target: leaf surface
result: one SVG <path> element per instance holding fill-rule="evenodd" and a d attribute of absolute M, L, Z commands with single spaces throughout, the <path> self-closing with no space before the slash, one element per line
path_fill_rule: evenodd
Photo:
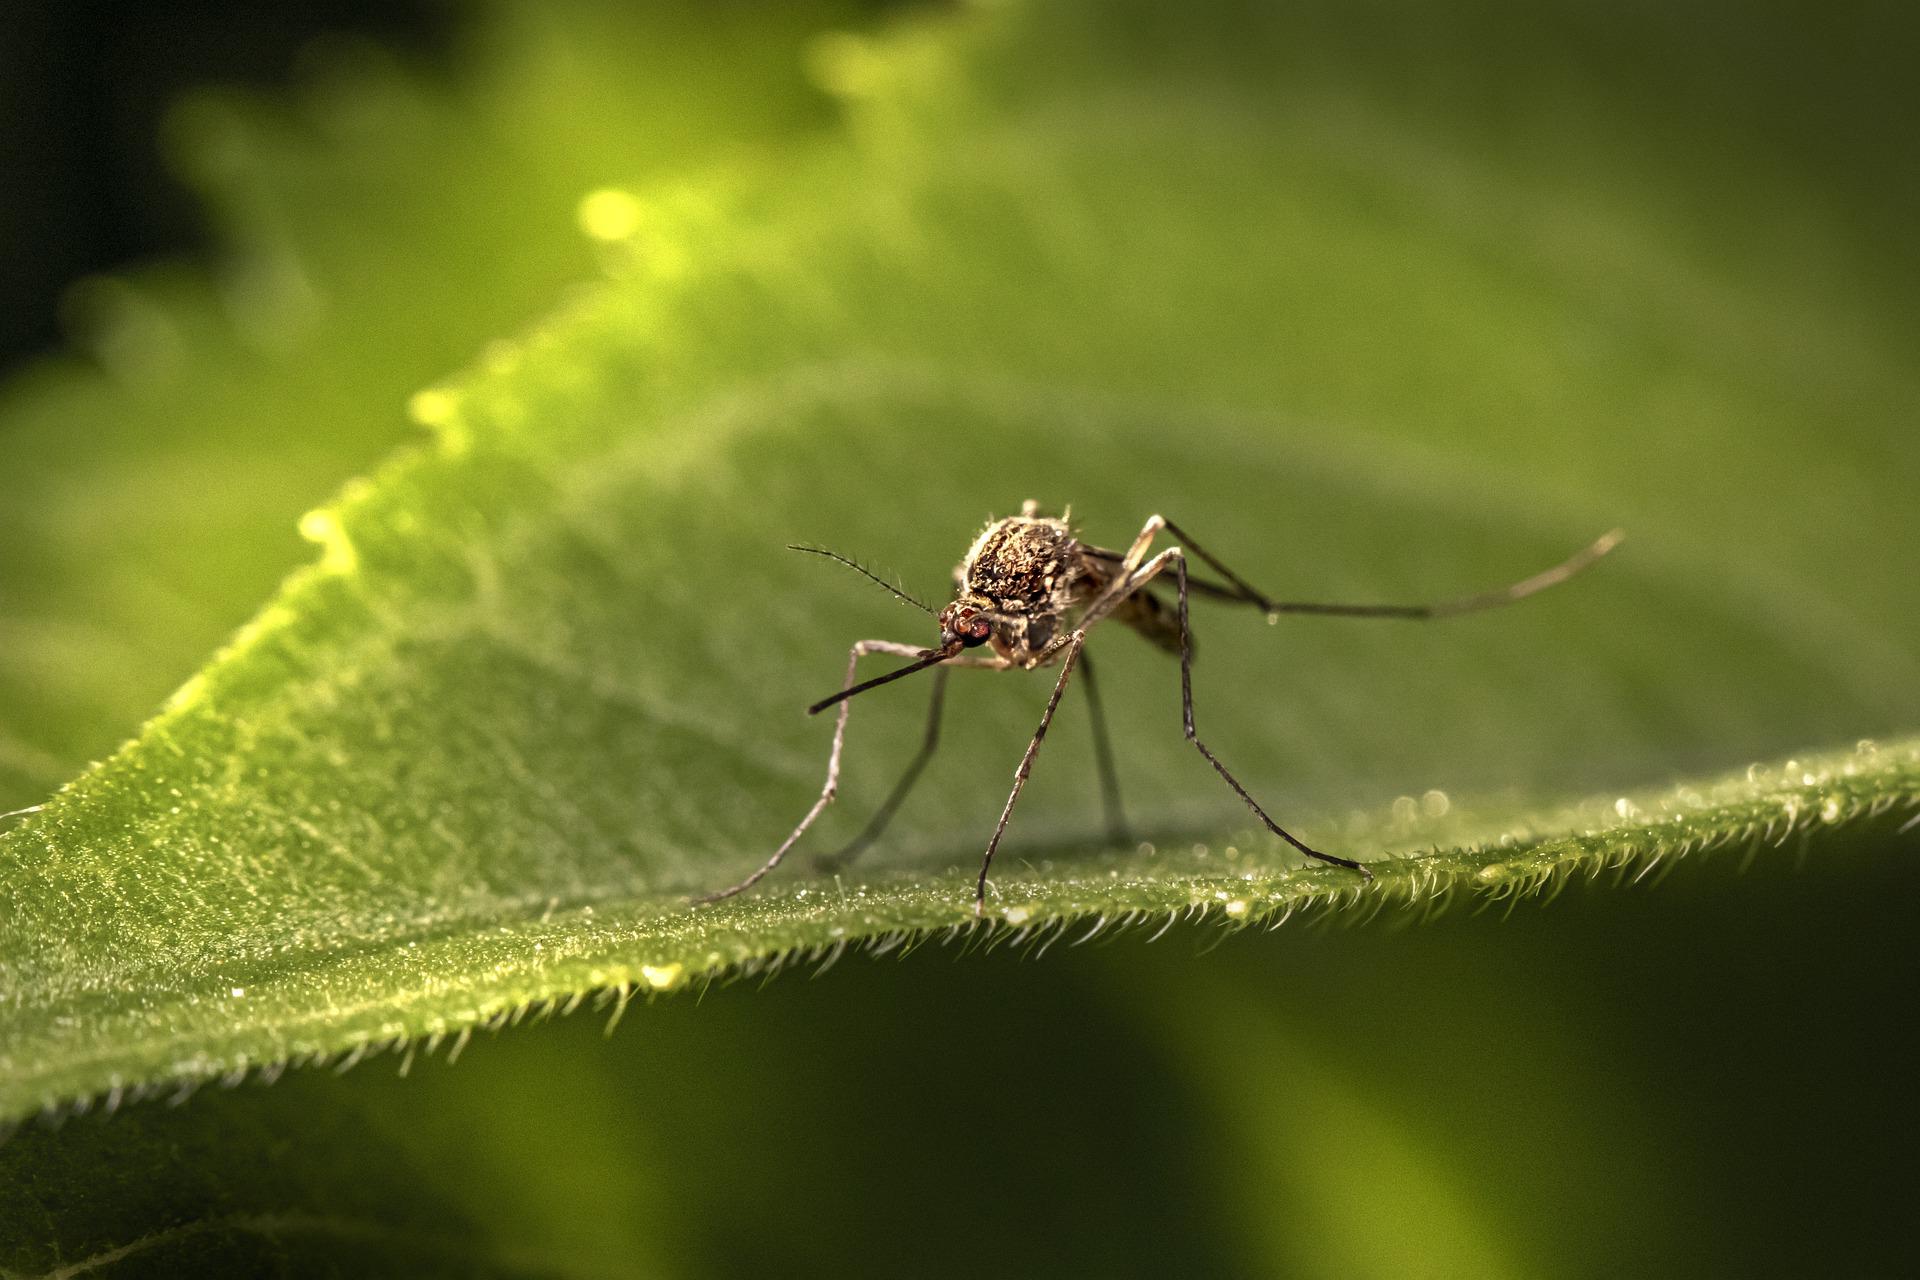
<path fill-rule="evenodd" d="M 456 75 L 429 75 L 361 45 L 325 40 L 304 55 L 298 84 L 282 99 L 208 89 L 177 105 L 165 131 L 169 156 L 227 240 L 222 258 L 206 271 L 165 263 L 83 282 L 74 291 L 75 348 L 25 371 L 0 392 L 9 498 L 0 503 L 0 811 L 34 803 L 118 745 L 246 619 L 305 556 L 297 518 L 419 433 L 404 414 L 409 396 L 543 310 L 595 267 L 593 247 L 575 228 L 581 194 L 601 183 L 730 164 L 824 123 L 828 112 L 792 56 L 803 35 L 846 16 L 830 5 L 787 5 L 752 28 L 671 6 L 487 6 L 459 42 Z M 644 56 L 650 75 L 622 70 Z"/>
<path fill-rule="evenodd" d="M 1129 635 L 1096 639 L 1132 820 L 1149 849 L 1104 847 L 1084 726 L 1051 736 L 996 872 L 995 922 L 1016 933 L 1212 914 L 1250 924 L 1319 903 L 1363 909 L 1544 888 L 1575 872 L 1640 871 L 1707 848 L 1757 851 L 1902 821 L 1920 796 L 1914 580 L 1884 545 L 1906 543 L 1917 378 L 1876 290 L 1838 291 L 1856 243 L 1799 199 L 1790 156 L 1745 178 L 1830 272 L 1757 271 L 1688 192 L 1701 136 L 1622 155 L 1641 118 L 1629 101 L 1579 156 L 1533 157 L 1295 56 L 1292 30 L 1109 8 L 968 15 L 819 47 L 816 74 L 845 99 L 846 130 L 761 167 L 646 182 L 600 197 L 609 279 L 414 404 L 435 445 L 397 458 L 304 525 L 322 553 L 123 751 L 4 837 L 2 1114 L 423 1039 L 431 1046 L 542 1003 L 679 988 L 706 975 L 942 930 L 974 934 L 967 884 L 1051 677 L 957 674 L 941 759 L 884 844 L 837 881 L 806 862 L 854 834 L 919 736 L 924 694 L 905 682 L 856 703 L 841 806 L 761 895 L 695 911 L 686 901 L 758 864 L 819 791 L 829 725 L 798 710 L 833 687 L 854 638 L 930 641 L 924 618 L 780 545 L 814 541 L 872 560 L 932 596 L 981 520 L 1036 497 L 1111 547 L 1163 511 L 1265 590 L 1292 598 L 1399 600 L 1450 596 L 1525 576 L 1617 524 L 1632 540 L 1589 576 L 1520 608 L 1427 628 L 1301 618 L 1276 628 L 1224 607 L 1196 607 L 1201 732 L 1279 817 L 1318 845 L 1379 862 L 1374 887 L 1276 849 L 1180 738 L 1177 669 Z M 1594 87 L 1572 71 L 1534 109 L 1573 109 Z M 1783 761 L 1805 743 L 1882 742 Z"/>

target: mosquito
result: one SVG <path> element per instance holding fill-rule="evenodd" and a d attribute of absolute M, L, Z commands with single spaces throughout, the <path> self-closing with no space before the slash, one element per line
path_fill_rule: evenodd
<path fill-rule="evenodd" d="M 827 862 L 844 864 L 877 839 L 920 775 L 938 743 L 947 671 L 954 666 L 999 671 L 1060 667 L 1051 695 L 1015 773 L 1013 785 L 982 858 L 974 890 L 973 913 L 982 915 L 992 862 L 1069 681 L 1078 669 L 1088 696 L 1109 833 L 1120 840 L 1125 830 L 1093 664 L 1084 649 L 1089 632 L 1108 619 L 1118 620 L 1180 659 L 1183 734 L 1269 831 L 1308 858 L 1374 878 L 1364 863 L 1313 848 L 1277 823 L 1197 734 L 1192 693 L 1193 635 L 1188 616 L 1191 594 L 1258 608 L 1272 621 L 1287 614 L 1417 620 L 1445 619 L 1507 605 L 1561 583 L 1598 561 L 1621 541 L 1623 532 L 1612 530 L 1554 567 L 1495 590 L 1430 604 L 1343 604 L 1275 600 L 1261 593 L 1163 515 L 1151 515 L 1124 554 L 1079 541 L 1070 524 L 1070 511 L 1058 518 L 1041 515 L 1038 502 L 1028 500 L 1018 516 L 989 522 L 955 570 L 956 596 L 938 612 L 845 556 L 822 548 L 796 545 L 789 549 L 833 558 L 938 620 L 941 638 L 933 649 L 884 640 L 859 640 L 850 649 L 841 690 L 809 706 L 810 716 L 839 707 L 823 790 L 810 809 L 764 864 L 736 884 L 693 900 L 705 904 L 742 894 L 776 869 L 836 796 L 851 698 L 922 671 L 934 668 L 931 706 L 922 746 L 861 836 Z M 859 659 L 878 654 L 912 659 L 908 664 L 856 684 Z M 1152 591 L 1170 572 L 1176 589 L 1172 607 Z M 1189 574 L 1189 554 L 1221 576 L 1218 582 Z M 1148 555 L 1163 532 L 1180 544 Z"/>

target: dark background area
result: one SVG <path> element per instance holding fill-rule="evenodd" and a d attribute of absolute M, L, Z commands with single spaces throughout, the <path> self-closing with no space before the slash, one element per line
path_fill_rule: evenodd
<path fill-rule="evenodd" d="M 461 14 L 448 0 L 309 0 L 297 5 L 265 5 L 238 0 L 182 5 L 72 3 L 68 0 L 32 0 L 5 5 L 0 54 L 0 236 L 0 375 L 60 342 L 62 293 L 77 279 L 143 259 L 203 251 L 211 240 L 196 205 L 168 172 L 159 140 L 165 111 L 184 91 L 210 83 L 271 87 L 284 81 L 316 35 L 343 33 L 374 39 L 412 61 L 431 65 L 452 46 Z"/>

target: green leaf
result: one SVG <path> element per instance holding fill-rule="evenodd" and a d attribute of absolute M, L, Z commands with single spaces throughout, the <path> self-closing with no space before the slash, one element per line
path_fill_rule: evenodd
<path fill-rule="evenodd" d="M 966 1241 L 926 1250 L 916 1272 L 977 1276 L 983 1256 L 1019 1273 L 1393 1275 L 1404 1250 L 1424 1249 L 1423 1274 L 1474 1275 L 1503 1260 L 1524 1273 L 1662 1272 L 1678 1258 L 1732 1274 L 1891 1271 L 1907 1251 L 1900 1203 L 1859 1191 L 1907 1168 L 1910 1088 L 1886 1050 L 1884 1016 L 1910 988 L 1910 904 L 1920 875 L 1891 843 L 1829 848 L 1798 875 L 1769 858 L 1736 882 L 1716 863 L 1683 866 L 1660 885 L 1567 892 L 1549 909 L 1453 911 L 1413 928 L 1298 928 L 1224 938 L 1214 929 L 1175 930 L 1156 943 L 992 950 L 965 956 L 934 946 L 876 964 L 849 956 L 822 981 L 745 982 L 630 1012 L 613 1035 L 586 1013 L 479 1035 L 461 1056 L 375 1057 L 349 1072 L 289 1070 L 271 1086 L 202 1089 L 185 1105 L 147 1104 L 19 1128 L 0 1151 L 0 1241 L 22 1242 L 5 1264 L 33 1274 L 111 1252 L 151 1271 L 274 1269 L 468 1274 L 736 1275 L 764 1268 L 819 1275 L 887 1272 L 917 1239 Z"/>
<path fill-rule="evenodd" d="M 1630 544 L 1579 582 L 1515 609 L 1426 629 L 1198 610 L 1200 728 L 1255 793 L 1318 845 L 1385 860 L 1372 887 L 1274 848 L 1180 737 L 1175 669 L 1131 637 L 1098 638 L 1132 817 L 1153 850 L 1100 848 L 1088 750 L 1070 725 L 1050 738 L 995 874 L 997 919 L 1025 932 L 1202 915 L 1253 923 L 1316 904 L 1371 908 L 1542 889 L 1575 872 L 1641 871 L 1708 848 L 1759 851 L 1897 825 L 1920 798 L 1919 662 L 1903 641 L 1920 591 L 1897 555 L 1919 384 L 1879 293 L 1831 286 L 1870 269 L 1853 232 L 1802 195 L 1791 160 L 1750 151 L 1738 197 L 1781 212 L 1744 244 L 1696 194 L 1702 156 L 1730 144 L 1706 130 L 1635 152 L 1635 103 L 1548 161 L 1478 130 L 1449 85 L 1392 95 L 1297 53 L 1296 30 L 1104 8 L 956 16 L 818 50 L 817 74 L 845 99 L 845 133 L 724 174 L 634 181 L 594 203 L 611 278 L 413 406 L 436 445 L 398 458 L 305 525 L 323 552 L 124 750 L 5 837 L 0 1115 L 417 1041 L 431 1047 L 538 1006 L 652 990 L 941 929 L 974 934 L 968 883 L 1049 677 L 956 677 L 942 758 L 881 849 L 837 882 L 796 859 L 756 897 L 696 912 L 686 900 L 756 866 L 817 794 L 829 727 L 797 710 L 834 686 L 853 638 L 930 639 L 924 621 L 857 580 L 779 550 L 804 539 L 877 560 L 929 595 L 984 517 L 1038 497 L 1111 546 L 1161 510 L 1265 589 L 1299 599 L 1449 596 L 1526 575 L 1617 523 Z M 841 805 L 812 848 L 851 837 L 917 738 L 922 704 L 905 683 L 856 704 Z M 1572 65 L 1529 105 L 1540 116 L 1582 109 L 1598 86 Z M 1867 735 L 1886 741 L 1748 771 L 1744 762 Z"/>
<path fill-rule="evenodd" d="M 549 306 L 563 288 L 594 272 L 594 252 L 575 227 L 581 193 L 603 182 L 732 163 L 824 123 L 826 112 L 793 58 L 800 37 L 844 16 L 837 5 L 787 5 L 752 26 L 666 8 L 567 3 L 489 7 L 467 30 L 453 81 L 427 80 L 368 47 L 325 41 L 307 53 L 299 89 L 285 102 L 209 90 L 179 105 L 167 131 L 174 166 L 230 237 L 224 259 L 206 275 L 172 263 L 84 283 L 73 296 L 81 347 L 12 381 L 0 409 L 7 448 L 7 501 L 0 503 L 0 811 L 34 803 L 120 743 L 246 619 L 304 556 L 296 519 L 416 434 L 403 414 L 409 395 Z"/>

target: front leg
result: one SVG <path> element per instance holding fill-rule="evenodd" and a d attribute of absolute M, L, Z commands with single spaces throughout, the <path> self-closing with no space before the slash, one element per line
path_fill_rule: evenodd
<path fill-rule="evenodd" d="M 921 747 L 860 835 L 836 853 L 822 856 L 815 863 L 821 871 L 832 874 L 843 870 L 883 835 L 895 814 L 911 792 L 939 744 L 946 682 L 949 668 L 958 667 L 1003 671 L 1010 665 L 1002 658 L 964 655 L 947 661 L 933 671 L 933 690 Z"/>
<path fill-rule="evenodd" d="M 859 835 L 836 853 L 819 856 L 815 865 L 822 872 L 836 874 L 848 866 L 884 833 L 894 814 L 912 790 L 938 746 L 948 672 L 944 666 L 934 669 L 932 691 L 926 725 L 921 746 L 886 798 Z"/>
<path fill-rule="evenodd" d="M 825 784 L 817 800 L 786 839 L 762 866 L 734 885 L 712 893 L 696 896 L 692 901 L 697 905 L 723 900 L 745 891 L 774 870 L 790 850 L 836 796 L 845 733 L 850 711 L 850 702 L 843 700 L 839 704 Z M 923 651 L 915 646 L 881 640 L 863 640 L 851 646 L 842 687 L 843 691 L 852 688 L 859 658 L 869 654 L 880 653 L 909 657 L 918 657 Z"/>
<path fill-rule="evenodd" d="M 1030 742 L 1017 769 L 1013 786 L 984 855 L 977 880 L 974 910 L 976 917 L 982 915 L 988 875 L 995 853 L 1074 668 L 1086 635 L 1085 629 L 1077 629 L 1056 646 L 1049 646 L 1050 652 L 1056 648 L 1065 652 L 1062 670 L 1050 697 L 1037 730 Z"/>

